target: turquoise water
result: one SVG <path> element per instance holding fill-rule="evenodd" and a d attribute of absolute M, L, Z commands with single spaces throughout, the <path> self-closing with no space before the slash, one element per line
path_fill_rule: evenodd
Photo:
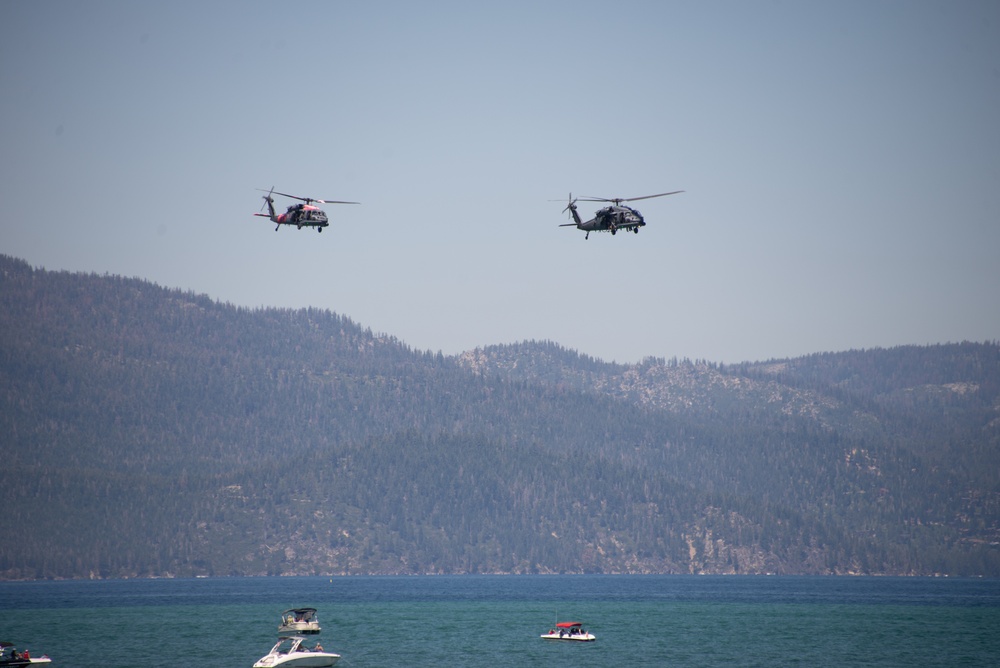
<path fill-rule="evenodd" d="M 341 654 L 343 667 L 439 666 L 480 668 L 489 665 L 562 667 L 667 666 L 1000 666 L 1000 580 L 886 578 L 631 576 L 450 576 L 438 577 L 258 578 L 0 583 L 0 638 L 51 656 L 55 667 L 119 667 L 213 666 L 248 668 L 274 644 L 280 612 L 289 607 L 318 607 L 324 648 Z M 560 643 L 537 638 L 558 620 L 581 621 L 599 639 L 593 643 Z"/>

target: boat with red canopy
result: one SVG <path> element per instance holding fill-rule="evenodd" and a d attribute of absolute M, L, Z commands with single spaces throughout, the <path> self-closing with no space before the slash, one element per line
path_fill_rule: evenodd
<path fill-rule="evenodd" d="M 550 630 L 545 634 L 539 636 L 544 639 L 560 640 L 583 641 L 595 641 L 597 637 L 582 628 L 582 622 L 558 622 L 555 628 Z"/>

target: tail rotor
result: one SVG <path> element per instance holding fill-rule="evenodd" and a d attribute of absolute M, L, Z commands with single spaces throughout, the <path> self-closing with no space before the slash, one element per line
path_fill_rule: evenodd
<path fill-rule="evenodd" d="M 274 201 L 272 195 L 274 191 L 272 186 L 267 195 L 261 197 L 264 201 L 259 212 L 255 213 L 254 216 L 267 217 L 272 221 L 278 223 L 275 229 L 277 231 L 280 227 L 275 210 L 273 205 Z M 267 208 L 267 213 L 264 213 L 265 207 Z"/>
<path fill-rule="evenodd" d="M 574 199 L 570 191 L 568 198 L 568 202 L 567 206 L 563 210 L 563 212 L 570 212 L 570 217 L 572 217 L 572 213 L 576 211 L 576 199 Z"/>
<path fill-rule="evenodd" d="M 269 204 L 273 204 L 273 199 L 271 196 L 273 193 L 273 185 L 266 195 L 261 197 L 264 201 L 261 206 L 260 210 L 262 213 Z"/>
<path fill-rule="evenodd" d="M 568 202 L 566 206 L 563 210 L 564 213 L 568 212 L 570 219 L 575 222 L 559 225 L 562 226 L 571 226 L 580 227 L 582 222 L 577 211 L 576 203 L 577 199 L 573 198 L 571 191 L 568 197 Z"/>

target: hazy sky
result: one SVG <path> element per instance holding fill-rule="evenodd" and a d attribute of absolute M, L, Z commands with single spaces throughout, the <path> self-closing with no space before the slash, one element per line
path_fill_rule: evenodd
<path fill-rule="evenodd" d="M 1000 2 L 943 1 L 526 2 L 101 2 L 1 1 L 0 15 L 0 251 L 45 268 L 139 277 L 242 306 L 325 307 L 418 349 L 452 354 L 488 344 L 547 339 L 606 361 L 633 362 L 649 356 L 731 362 L 895 345 L 1000 339 Z M 637 203 L 649 224 L 638 234 L 591 234 L 560 226 L 567 194 L 630 198 L 672 190 L 686 193 Z M 270 186 L 287 193 L 362 202 L 362 206 L 325 206 L 332 225 L 322 233 L 275 226 L 253 215 Z M 588 218 L 599 205 L 580 203 Z"/>

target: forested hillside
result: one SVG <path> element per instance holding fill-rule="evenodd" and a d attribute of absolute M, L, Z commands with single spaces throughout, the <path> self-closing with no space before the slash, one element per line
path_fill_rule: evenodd
<path fill-rule="evenodd" d="M 609 365 L 546 342 L 487 347 L 453 357 L 419 351 L 326 310 L 243 309 L 135 279 L 40 270 L 0 255 L 0 532 L 0 578 L 123 577 L 245 574 L 630 572 L 979 574 L 1000 577 L 1000 344 L 988 342 L 821 354 L 795 359 L 725 366 L 701 361 L 649 359 L 638 365 Z"/>

